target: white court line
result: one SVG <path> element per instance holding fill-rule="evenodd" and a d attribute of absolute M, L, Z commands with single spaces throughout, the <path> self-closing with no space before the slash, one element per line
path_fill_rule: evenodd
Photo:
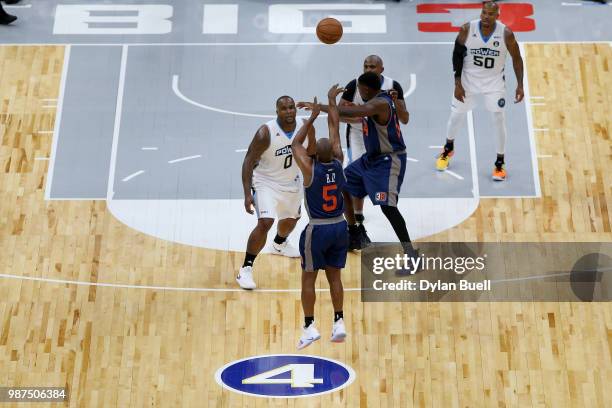
<path fill-rule="evenodd" d="M 430 145 L 432 146 L 428 146 L 428 148 L 433 149 L 439 149 L 445 147 L 443 146 L 436 146 Z"/>
<path fill-rule="evenodd" d="M 199 154 L 197 155 L 189 156 L 176 159 L 174 159 L 167 162 L 170 164 L 193 159 L 202 157 L 203 156 Z"/>
<path fill-rule="evenodd" d="M 547 128 L 534 128 L 533 131 L 549 132 L 548 131 L 550 130 Z"/>
<path fill-rule="evenodd" d="M 140 175 L 146 172 L 144 171 L 146 170 L 140 170 L 136 172 L 131 174 L 121 180 L 124 182 L 131 180 L 131 179 Z"/>
<path fill-rule="evenodd" d="M 447 169 L 447 170 L 444 171 L 444 173 L 447 173 L 452 176 L 460 180 L 464 180 L 464 177 L 454 172 Z"/>
<path fill-rule="evenodd" d="M 419 160 L 415 159 L 416 158 L 406 157 L 406 160 L 412 162 L 419 162 Z"/>
<path fill-rule="evenodd" d="M 545 103 L 532 102 L 531 105 L 532 106 L 544 106 L 547 104 Z"/>
<path fill-rule="evenodd" d="M 475 139 L 474 121 L 473 116 L 473 112 L 471 109 L 467 114 L 467 119 L 468 135 L 469 139 L 471 168 L 473 187 L 473 194 L 476 199 L 480 199 L 479 185 L 476 154 Z"/>
<path fill-rule="evenodd" d="M 242 152 L 246 152 L 249 150 L 247 149 L 237 149 L 234 151 L 238 153 Z"/>
<path fill-rule="evenodd" d="M 416 75 L 417 74 L 411 73 L 410 76 L 410 86 L 408 90 L 404 95 L 404 97 L 410 96 L 416 89 L 417 82 Z"/>
<path fill-rule="evenodd" d="M 60 83 L 60 91 L 59 91 L 57 108 L 53 133 L 53 138 L 49 165 L 47 173 L 47 181 L 45 191 L 45 200 L 50 200 L 50 195 L 53 175 L 58 143 L 63 106 L 65 91 L 67 80 L 68 69 L 70 58 L 71 46 L 69 45 L 65 47 L 64 54 L 64 58 Z"/>
<path fill-rule="evenodd" d="M 535 134 L 533 124 L 533 118 L 531 106 L 535 104 L 531 102 L 531 97 L 529 85 L 529 80 L 527 71 L 525 69 L 523 83 L 524 81 L 524 90 L 525 96 L 524 100 L 527 118 L 528 133 L 530 146 L 532 166 L 535 192 L 536 197 L 541 197 L 541 190 L 539 174 L 539 170 L 537 157 L 537 150 L 535 138 Z M 525 59 L 526 55 L 523 44 L 519 43 L 520 52 Z"/>
<path fill-rule="evenodd" d="M 52 134 L 55 132 L 52 130 L 47 130 L 43 131 L 36 131 L 32 133 L 41 134 Z"/>
<path fill-rule="evenodd" d="M 270 115 L 258 114 L 235 112 L 217 108 L 207 105 L 202 104 L 194 101 L 188 98 L 179 90 L 178 86 L 179 76 L 177 75 L 173 75 L 172 80 L 172 89 L 176 95 L 178 97 L 188 103 L 197 107 L 208 110 L 220 113 L 230 114 L 238 116 L 252 117 L 269 119 L 276 118 L 276 115 Z"/>
<path fill-rule="evenodd" d="M 289 289 L 256 289 L 252 291 L 247 291 L 240 288 L 203 288 L 140 285 L 123 284 L 98 282 L 81 281 L 47 278 L 25 276 L 6 274 L 0 274 L 0 278 L 21 280 L 48 283 L 65 284 L 81 286 L 106 287 L 126 289 L 134 289 L 157 290 L 170 291 L 193 292 L 222 292 L 265 293 L 301 293 L 301 288 Z M 542 279 L 565 276 L 571 276 L 572 272 L 563 272 L 559 273 L 523 277 L 499 279 L 490 279 L 491 283 L 499 283 L 531 280 Z M 366 290 L 373 290 L 368 288 L 344 288 L 344 292 L 352 292 Z M 329 288 L 316 288 L 316 292 L 328 292 Z M 597 270 L 597 272 L 609 272 L 610 268 L 602 268 L 601 270 Z"/>
<path fill-rule="evenodd" d="M 114 186 L 115 170 L 119 136 L 122 113 L 122 109 L 125 81 L 128 53 L 128 46 L 124 45 L 122 49 L 120 71 L 117 96 L 112 145 L 109 172 L 109 178 L 107 188 L 107 200 L 111 200 L 114 194 Z"/>
<path fill-rule="evenodd" d="M 301 293 L 301 288 L 291 289 L 256 289 L 250 292 L 240 288 L 204 288 L 182 287 L 151 286 L 147 285 L 141 285 L 121 284 L 80 281 L 24 276 L 5 274 L 0 274 L 0 278 L 13 279 L 42 282 L 48 283 L 67 284 L 84 286 L 107 287 L 129 289 L 140 289 L 189 292 L 229 292 L 274 293 Z M 361 291 L 361 288 L 344 288 L 344 291 Z M 324 288 L 316 288 L 316 292 L 326 292 L 330 289 Z"/>
<path fill-rule="evenodd" d="M 158 150 L 158 147 L 142 147 L 141 150 Z"/>

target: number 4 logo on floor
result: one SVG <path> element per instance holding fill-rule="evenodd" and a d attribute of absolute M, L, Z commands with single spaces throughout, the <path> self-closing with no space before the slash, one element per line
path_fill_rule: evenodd
<path fill-rule="evenodd" d="M 336 361 L 320 357 L 304 355 L 266 355 L 248 358 L 232 362 L 220 368 L 215 375 L 216 382 L 223 387 L 234 392 L 261 397 L 292 398 L 304 397 L 329 393 L 347 387 L 355 380 L 355 372 L 348 366 Z"/>

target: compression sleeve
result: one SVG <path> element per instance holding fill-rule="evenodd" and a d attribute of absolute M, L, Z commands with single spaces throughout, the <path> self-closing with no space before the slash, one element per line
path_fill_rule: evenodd
<path fill-rule="evenodd" d="M 454 74 L 455 78 L 461 77 L 462 70 L 463 68 L 463 64 L 464 58 L 467 52 L 466 46 L 461 44 L 457 41 L 455 41 L 455 44 L 452 57 Z"/>

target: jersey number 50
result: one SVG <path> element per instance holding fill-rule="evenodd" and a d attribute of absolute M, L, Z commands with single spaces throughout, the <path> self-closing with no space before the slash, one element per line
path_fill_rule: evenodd
<path fill-rule="evenodd" d="M 336 184 L 329 185 L 323 186 L 322 194 L 325 202 L 323 205 L 323 210 L 327 212 L 334 211 L 337 207 L 337 197 L 329 194 L 338 189 Z"/>
<path fill-rule="evenodd" d="M 475 55 L 474 58 L 474 65 L 480 67 L 484 66 L 484 68 L 490 69 L 494 67 L 495 60 L 491 57 L 484 57 L 479 55 Z"/>

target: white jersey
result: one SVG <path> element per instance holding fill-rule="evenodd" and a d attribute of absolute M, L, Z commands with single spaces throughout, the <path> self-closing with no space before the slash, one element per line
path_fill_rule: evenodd
<path fill-rule="evenodd" d="M 391 78 L 381 75 L 383 79 L 383 82 L 380 90 L 387 91 L 393 90 L 393 84 L 394 80 Z M 352 102 L 356 105 L 362 105 L 365 103 L 362 98 L 358 89 L 356 89 L 355 92 Z M 358 79 L 356 79 L 356 84 L 358 83 Z"/>
<path fill-rule="evenodd" d="M 505 86 L 504 71 L 507 53 L 507 49 L 505 41 L 505 25 L 497 20 L 494 30 L 489 38 L 483 38 L 480 28 L 480 20 L 474 20 L 470 22 L 468 36 L 465 44 L 467 51 L 464 61 L 461 79 L 464 88 L 467 94 L 474 94 L 498 92 L 505 90 Z"/>
<path fill-rule="evenodd" d="M 276 119 L 268 121 L 265 125 L 268 127 L 270 135 L 270 142 L 269 146 L 263 153 L 253 173 L 253 187 L 257 190 L 258 186 L 266 186 L 272 188 L 277 191 L 292 192 L 299 192 L 302 184 L 301 174 L 299 169 L 293 158 L 291 147 L 292 140 L 304 123 L 303 119 L 296 118 L 296 125 L 293 136 L 289 137 L 278 124 Z M 307 146 L 307 138 L 304 145 Z"/>

